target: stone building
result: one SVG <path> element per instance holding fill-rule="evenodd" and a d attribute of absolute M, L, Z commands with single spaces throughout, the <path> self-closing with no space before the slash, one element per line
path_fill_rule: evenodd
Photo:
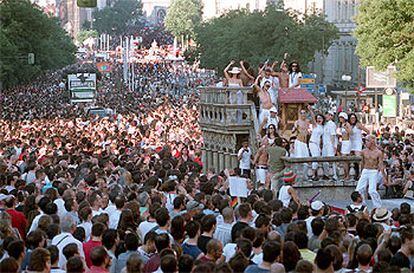
<path fill-rule="evenodd" d="M 284 5 L 285 9 L 292 9 L 304 13 L 320 12 L 324 14 L 329 22 L 335 24 L 339 31 L 340 38 L 334 41 L 328 50 L 328 54 L 324 56 L 318 52 L 315 56 L 315 60 L 308 65 L 312 72 L 318 75 L 317 81 L 324 84 L 332 87 L 332 89 L 343 89 L 346 83 L 341 80 L 343 74 L 350 75 L 352 78 L 350 83 L 351 87 L 364 82 L 364 74 L 359 65 L 359 59 L 355 52 L 357 41 L 352 34 L 356 26 L 354 19 L 357 13 L 358 5 L 360 0 L 284 0 Z"/>

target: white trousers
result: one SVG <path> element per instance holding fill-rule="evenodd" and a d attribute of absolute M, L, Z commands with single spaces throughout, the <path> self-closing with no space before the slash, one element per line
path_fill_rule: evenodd
<path fill-rule="evenodd" d="M 265 184 L 266 180 L 267 173 L 267 169 L 256 169 L 256 181 L 261 184 Z"/>
<path fill-rule="evenodd" d="M 315 143 L 311 142 L 309 144 L 309 148 L 311 156 L 313 157 L 317 157 L 321 156 L 321 150 L 319 146 Z M 315 170 L 318 168 L 318 164 L 317 162 L 313 162 L 312 165 L 312 169 Z"/>
<path fill-rule="evenodd" d="M 294 143 L 294 157 L 298 158 L 305 157 L 309 157 L 309 152 L 307 144 L 303 142 L 296 139 Z"/>
<path fill-rule="evenodd" d="M 363 169 L 359 180 L 356 189 L 363 197 L 366 201 L 367 197 L 367 193 L 370 195 L 373 202 L 373 207 L 376 208 L 380 208 L 382 205 L 381 199 L 379 193 L 377 192 L 378 170 L 368 169 Z M 367 188 L 368 186 L 368 190 L 367 192 Z"/>
<path fill-rule="evenodd" d="M 267 119 L 270 115 L 270 113 L 269 109 L 263 109 L 261 108 L 259 112 L 259 125 L 261 125 L 263 121 L 267 116 Z"/>
<path fill-rule="evenodd" d="M 322 149 L 322 156 L 335 156 L 334 146 L 330 145 L 324 145 Z M 329 164 L 330 163 L 327 162 L 323 163 L 324 174 L 328 176 Z M 333 176 L 336 177 L 337 177 L 336 170 L 336 163 L 332 163 Z"/>

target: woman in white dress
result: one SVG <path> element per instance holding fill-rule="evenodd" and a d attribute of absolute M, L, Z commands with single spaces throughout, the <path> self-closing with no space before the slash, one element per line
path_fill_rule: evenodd
<path fill-rule="evenodd" d="M 346 156 L 350 155 L 351 149 L 350 138 L 351 130 L 352 130 L 351 126 L 348 122 L 348 116 L 345 112 L 341 112 L 338 116 L 339 116 L 339 133 L 341 136 L 342 141 L 341 143 L 341 147 L 340 154 Z M 345 180 L 349 179 L 349 165 L 346 161 L 344 164 L 344 168 Z"/>
<path fill-rule="evenodd" d="M 309 149 L 312 157 L 317 157 L 321 156 L 321 141 L 324 130 L 325 117 L 324 116 L 319 114 L 315 115 L 311 106 L 309 104 L 308 109 L 311 113 L 312 121 L 311 119 L 312 127 L 312 131 L 309 142 Z M 312 165 L 313 175 L 312 179 L 315 180 L 317 179 L 317 173 L 318 163 L 313 161 Z"/>
<path fill-rule="evenodd" d="M 351 153 L 353 155 L 361 156 L 359 155 L 361 155 L 363 143 L 362 138 L 362 131 L 366 132 L 368 135 L 369 131 L 369 130 L 359 122 L 355 113 L 351 113 L 349 116 L 349 123 L 351 127 L 350 139 Z M 359 164 L 354 164 L 355 166 L 355 178 L 359 178 Z"/>
<path fill-rule="evenodd" d="M 296 62 L 292 62 L 289 67 L 289 88 L 299 88 L 300 86 L 299 79 L 303 78 L 302 77 L 302 74 L 298 63 Z"/>

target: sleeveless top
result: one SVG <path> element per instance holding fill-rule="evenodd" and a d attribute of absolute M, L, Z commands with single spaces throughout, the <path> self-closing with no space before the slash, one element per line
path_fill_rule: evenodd
<path fill-rule="evenodd" d="M 290 202 L 292 198 L 288 191 L 291 187 L 290 185 L 284 185 L 280 188 L 278 198 L 281 202 L 282 201 L 284 207 L 288 207 Z"/>
<path fill-rule="evenodd" d="M 317 144 L 319 147 L 321 140 L 321 138 L 324 132 L 324 129 L 322 125 L 317 124 L 316 127 L 313 127 L 312 132 L 310 138 L 310 142 Z"/>
<path fill-rule="evenodd" d="M 353 142 L 357 143 L 358 142 L 362 142 L 362 130 L 358 128 L 357 128 L 356 124 L 354 127 L 353 125 L 350 135 L 350 141 Z"/>

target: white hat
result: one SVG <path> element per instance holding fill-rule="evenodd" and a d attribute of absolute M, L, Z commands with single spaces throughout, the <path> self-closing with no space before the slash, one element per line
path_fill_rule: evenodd
<path fill-rule="evenodd" d="M 373 220 L 378 222 L 382 222 L 388 220 L 391 216 L 392 213 L 385 208 L 378 208 L 377 210 L 376 208 L 375 214 L 373 216 Z"/>
<path fill-rule="evenodd" d="M 262 83 L 262 87 L 261 85 L 262 89 L 266 84 L 268 84 L 272 85 L 272 81 L 269 79 L 265 79 Z"/>
<path fill-rule="evenodd" d="M 341 112 L 341 114 L 340 112 L 338 116 L 344 118 L 346 120 L 348 120 L 348 116 L 347 113 L 343 112 Z"/>
<path fill-rule="evenodd" d="M 237 67 L 233 67 L 232 70 L 228 71 L 228 73 L 235 74 L 237 74 L 241 72 L 241 69 Z"/>
<path fill-rule="evenodd" d="M 322 202 L 318 200 L 317 201 L 313 201 L 311 204 L 311 209 L 315 211 L 317 211 L 321 210 L 324 206 L 323 202 Z"/>
<path fill-rule="evenodd" d="M 276 107 L 274 106 L 270 108 L 269 111 L 269 112 L 273 112 L 278 113 L 278 111 Z"/>
<path fill-rule="evenodd" d="M 329 110 L 331 111 L 326 112 L 329 114 L 333 116 L 335 115 L 333 111 Z"/>

